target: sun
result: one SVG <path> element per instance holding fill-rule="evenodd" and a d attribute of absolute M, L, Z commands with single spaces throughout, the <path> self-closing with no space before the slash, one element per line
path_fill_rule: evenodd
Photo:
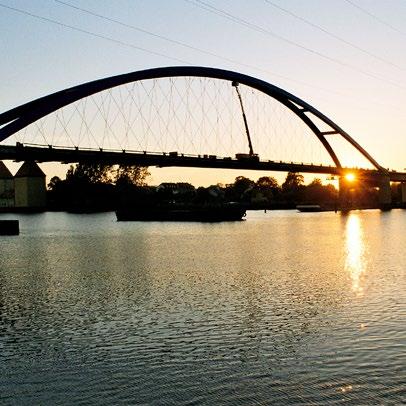
<path fill-rule="evenodd" d="M 345 179 L 350 182 L 351 182 L 355 181 L 356 177 L 355 176 L 353 173 L 349 173 L 345 175 Z"/>

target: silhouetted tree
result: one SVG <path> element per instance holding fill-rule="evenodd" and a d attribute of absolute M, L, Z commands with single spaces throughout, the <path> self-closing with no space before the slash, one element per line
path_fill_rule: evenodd
<path fill-rule="evenodd" d="M 92 184 L 103 183 L 107 184 L 112 183 L 114 179 L 112 171 L 113 167 L 112 165 L 101 164 L 97 163 L 95 164 L 79 163 L 75 165 L 76 166 L 71 165 L 66 174 L 66 181 L 69 183 L 75 183 L 75 182 Z"/>
<path fill-rule="evenodd" d="M 303 175 L 293 172 L 288 172 L 288 173 L 284 182 L 282 185 L 282 189 L 285 191 L 297 191 L 304 183 L 304 179 Z"/>
<path fill-rule="evenodd" d="M 261 177 L 257 180 L 256 185 L 260 190 L 269 190 L 269 189 L 273 190 L 275 189 L 279 189 L 279 186 L 277 180 L 273 177 L 263 176 L 265 177 Z"/>
<path fill-rule="evenodd" d="M 135 165 L 119 165 L 115 170 L 114 179 L 117 186 L 124 185 L 145 186 L 147 177 L 151 175 L 150 174 L 147 167 L 143 167 Z"/>
<path fill-rule="evenodd" d="M 214 205 L 223 203 L 225 194 L 224 190 L 218 185 L 213 185 L 206 188 L 200 186 L 196 191 L 195 204 L 205 204 Z"/>
<path fill-rule="evenodd" d="M 243 176 L 239 176 L 235 178 L 235 182 L 226 189 L 226 194 L 229 200 L 236 201 L 247 200 L 248 196 L 250 190 L 254 188 L 255 182 L 250 179 Z"/>
<path fill-rule="evenodd" d="M 55 176 L 51 178 L 50 181 L 47 186 L 48 190 L 55 190 L 60 185 L 62 181 L 58 176 Z"/>
<path fill-rule="evenodd" d="M 304 188 L 303 195 L 303 203 L 324 204 L 329 203 L 333 205 L 336 201 L 337 197 L 337 192 L 333 185 L 329 184 L 330 185 L 323 185 L 320 179 L 316 178 L 309 184 Z"/>
<path fill-rule="evenodd" d="M 293 208 L 298 202 L 300 202 L 303 189 L 304 177 L 300 174 L 293 172 L 289 172 L 286 177 L 285 181 L 282 185 L 282 191 L 284 200 Z"/>
<path fill-rule="evenodd" d="M 270 204 L 279 198 L 281 191 L 281 189 L 276 179 L 272 177 L 264 176 L 266 177 L 261 177 L 257 180 L 256 184 L 256 188 L 260 193 L 260 195 L 257 194 L 257 200 L 261 199 L 261 195 L 266 201 L 264 204 Z"/>
<path fill-rule="evenodd" d="M 47 199 L 49 208 L 53 209 L 64 208 L 68 205 L 69 197 L 69 191 L 66 185 L 66 181 L 61 179 L 57 176 L 53 176 L 47 186 L 48 188 Z"/>

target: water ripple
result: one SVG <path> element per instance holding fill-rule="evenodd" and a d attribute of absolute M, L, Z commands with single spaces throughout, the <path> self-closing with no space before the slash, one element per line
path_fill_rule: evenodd
<path fill-rule="evenodd" d="M 331 212 L 305 215 L 291 212 L 249 213 L 247 221 L 233 224 L 115 223 L 113 213 L 83 216 L 54 213 L 20 217 L 22 234 L 19 238 L 0 237 L 0 404 L 80 404 L 200 405 L 337 404 L 406 404 L 406 398 L 406 243 L 406 212 L 394 211 L 382 215 L 379 211 L 355 212 L 345 217 Z"/>

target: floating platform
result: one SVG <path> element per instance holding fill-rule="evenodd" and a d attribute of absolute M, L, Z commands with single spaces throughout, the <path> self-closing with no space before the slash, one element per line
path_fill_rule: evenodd
<path fill-rule="evenodd" d="M 19 235 L 19 221 L 17 220 L 0 220 L 0 235 Z"/>

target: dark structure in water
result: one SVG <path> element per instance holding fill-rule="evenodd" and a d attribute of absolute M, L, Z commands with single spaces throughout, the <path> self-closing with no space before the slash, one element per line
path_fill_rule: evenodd
<path fill-rule="evenodd" d="M 183 207 L 179 206 L 149 207 L 143 207 L 123 208 L 116 210 L 117 221 L 162 221 L 207 222 L 238 221 L 242 220 L 246 213 L 246 209 L 237 204 L 225 204 L 220 206 L 195 206 Z"/>

